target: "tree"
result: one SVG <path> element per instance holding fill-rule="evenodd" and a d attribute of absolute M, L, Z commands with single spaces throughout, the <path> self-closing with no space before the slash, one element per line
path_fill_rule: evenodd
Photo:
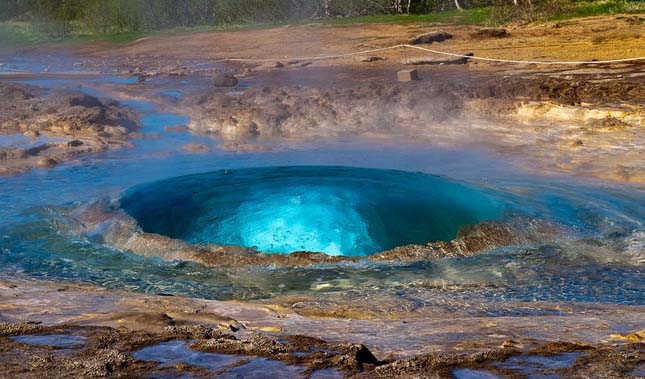
<path fill-rule="evenodd" d="M 325 17 L 329 17 L 331 16 L 330 11 L 330 0 L 322 0 L 323 4 L 323 13 Z"/>

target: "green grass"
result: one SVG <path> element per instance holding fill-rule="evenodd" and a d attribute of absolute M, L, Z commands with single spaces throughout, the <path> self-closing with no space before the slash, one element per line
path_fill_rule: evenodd
<path fill-rule="evenodd" d="M 0 46 L 10 48 L 31 46 L 37 44 L 51 41 L 50 37 L 40 31 L 34 24 L 25 22 L 0 22 Z"/>
<path fill-rule="evenodd" d="M 266 29 L 288 25 L 295 25 L 296 23 L 283 22 L 269 23 L 240 24 L 221 26 L 206 25 L 190 27 L 178 27 L 155 31 L 141 32 L 137 31 L 109 32 L 73 31 L 62 37 L 53 37 L 41 31 L 35 24 L 27 22 L 0 22 L 0 49 L 11 49 L 36 46 L 44 44 L 62 44 L 80 42 L 105 41 L 120 44 L 130 43 L 142 37 L 163 36 L 221 31 L 236 31 Z"/>
<path fill-rule="evenodd" d="M 576 2 L 572 9 L 562 11 L 562 12 L 548 16 L 548 20 L 561 20 L 573 18 L 620 14 L 641 13 L 645 13 L 645 1 L 638 0 L 634 1 L 620 0 L 606 0 L 604 1 L 580 1 Z"/>
<path fill-rule="evenodd" d="M 26 22 L 0 22 L 0 47 L 10 49 L 36 46 L 44 44 L 59 43 L 70 43 L 84 41 L 108 41 L 116 43 L 129 43 L 147 34 L 142 32 L 124 32 L 94 33 L 72 32 L 62 37 L 54 37 L 44 32 L 35 24 Z"/>
<path fill-rule="evenodd" d="M 490 8 L 475 8 L 462 11 L 454 10 L 425 14 L 397 15 L 378 15 L 333 19 L 323 21 L 326 23 L 342 25 L 378 23 L 395 23 L 399 24 L 422 23 L 446 23 L 462 25 L 469 24 L 485 24 L 490 15 Z"/>

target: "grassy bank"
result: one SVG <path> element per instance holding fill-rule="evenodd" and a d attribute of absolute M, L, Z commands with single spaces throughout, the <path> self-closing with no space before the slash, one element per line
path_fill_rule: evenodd
<path fill-rule="evenodd" d="M 444 23 L 461 25 L 468 24 L 484 24 L 488 22 L 491 12 L 491 8 L 475 8 L 461 11 L 455 10 L 451 10 L 426 14 L 413 14 L 407 15 L 403 14 L 391 15 L 378 15 L 355 17 L 326 20 L 326 23 L 345 25 L 349 24 L 366 23 L 397 23 L 401 24 L 412 23 Z"/>
<path fill-rule="evenodd" d="M 0 25 L 0 41 L 3 47 L 29 46 L 40 43 L 48 42 L 51 38 L 46 34 L 41 32 L 33 23 L 23 22 L 2 22 Z"/>
<path fill-rule="evenodd" d="M 61 35 L 51 34 L 41 28 L 38 24 L 29 22 L 0 22 L 0 48 L 8 49 L 25 48 L 54 43 L 70 43 L 84 41 L 107 41 L 117 43 L 128 43 L 150 33 L 136 32 L 91 33 L 90 32 L 74 31 Z M 171 33 L 173 31 L 166 31 Z"/>
<path fill-rule="evenodd" d="M 552 14 L 546 15 L 546 18 L 550 20 L 559 20 L 582 17 L 588 17 L 604 15 L 645 13 L 645 1 L 631 1 L 610 0 L 606 1 L 580 1 L 574 6 L 570 8 L 557 11 Z"/>

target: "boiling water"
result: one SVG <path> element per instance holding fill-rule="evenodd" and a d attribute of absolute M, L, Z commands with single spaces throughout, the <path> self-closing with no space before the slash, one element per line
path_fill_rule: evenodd
<path fill-rule="evenodd" d="M 304 166 L 220 171 L 212 173 L 180 177 L 138 187 L 128 192 L 122 200 L 123 208 L 134 216 L 145 231 L 161 234 L 195 243 L 208 243 L 254 247 L 263 252 L 284 253 L 295 251 L 310 251 L 353 256 L 367 255 L 407 244 L 422 244 L 433 241 L 448 241 L 454 238 L 461 227 L 500 218 L 502 205 L 491 194 L 438 177 L 396 171 L 322 166 Z"/>

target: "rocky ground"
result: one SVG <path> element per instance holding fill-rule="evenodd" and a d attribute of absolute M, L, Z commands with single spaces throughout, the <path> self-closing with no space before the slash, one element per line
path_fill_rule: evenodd
<path fill-rule="evenodd" d="M 454 80 L 454 74 L 447 76 L 432 74 L 421 81 L 408 83 L 382 82 L 344 84 L 337 86 L 267 86 L 246 90 L 240 95 L 218 90 L 183 103 L 184 111 L 192 116 L 191 129 L 201 133 L 211 133 L 223 142 L 223 147 L 234 151 L 282 147 L 302 141 L 341 138 L 367 138 L 404 141 L 460 148 L 487 147 L 526 167 L 546 172 L 565 172 L 604 179 L 640 183 L 645 181 L 642 151 L 639 147 L 645 144 L 645 79 L 636 76 L 606 81 L 597 79 L 603 68 L 596 68 L 587 73 L 578 75 L 573 80 L 557 76 L 537 77 L 530 75 L 507 77 L 496 74 L 471 74 Z M 628 65 L 631 72 L 640 71 L 639 65 Z"/>
<path fill-rule="evenodd" d="M 562 358 L 562 353 L 571 354 L 569 364 L 538 368 L 538 372 L 564 375 L 573 378 L 623 378 L 642 367 L 645 357 L 642 331 L 612 332 L 618 324 L 622 330 L 638 324 L 643 310 L 627 307 L 586 307 L 585 311 L 558 306 L 560 315 L 529 316 L 533 322 L 527 323 L 524 317 L 463 317 L 453 313 L 443 315 L 439 312 L 408 314 L 392 313 L 389 319 L 342 319 L 324 311 L 328 306 L 318 307 L 319 316 L 315 317 L 294 306 L 256 303 L 222 302 L 128 293 L 73 285 L 5 279 L 0 286 L 0 296 L 3 300 L 0 328 L 0 365 L 5 375 L 12 377 L 42 377 L 45 373 L 51 377 L 139 377 L 148 375 L 206 377 L 219 373 L 224 377 L 244 367 L 255 359 L 269 359 L 260 362 L 266 375 L 273 367 L 269 362 L 283 362 L 278 368 L 287 377 L 335 378 L 346 377 L 369 378 L 451 378 L 456 370 L 484 371 L 508 377 L 523 377 L 521 359 Z M 204 362 L 173 350 L 180 360 L 164 365 L 138 354 L 141 348 L 182 340 L 195 355 L 199 352 L 225 354 L 238 360 L 213 367 L 204 367 Z M 432 333 L 431 343 L 414 342 L 412 329 L 421 334 Z M 576 342 L 556 342 L 569 339 L 578 335 Z M 217 361 L 217 357 L 205 355 L 204 359 Z M 547 310 L 555 305 L 537 304 Z M 70 336 L 76 337 L 66 346 L 66 338 Z M 370 341 L 365 345 L 360 343 L 361 338 Z M 49 341 L 40 337 L 54 335 Z M 581 338 L 583 329 L 590 332 Z M 517 362 L 511 366 L 500 362 Z"/>
<path fill-rule="evenodd" d="M 136 114 L 114 102 L 105 102 L 95 97 L 72 91 L 47 91 L 43 88 L 17 84 L 0 83 L 0 142 L 7 138 L 18 139 L 17 143 L 8 143 L 0 148 L 0 173 L 5 175 L 19 173 L 35 167 L 50 168 L 62 162 L 71 160 L 82 154 L 101 152 L 111 148 L 128 146 L 130 138 L 137 137 L 139 126 Z"/>

